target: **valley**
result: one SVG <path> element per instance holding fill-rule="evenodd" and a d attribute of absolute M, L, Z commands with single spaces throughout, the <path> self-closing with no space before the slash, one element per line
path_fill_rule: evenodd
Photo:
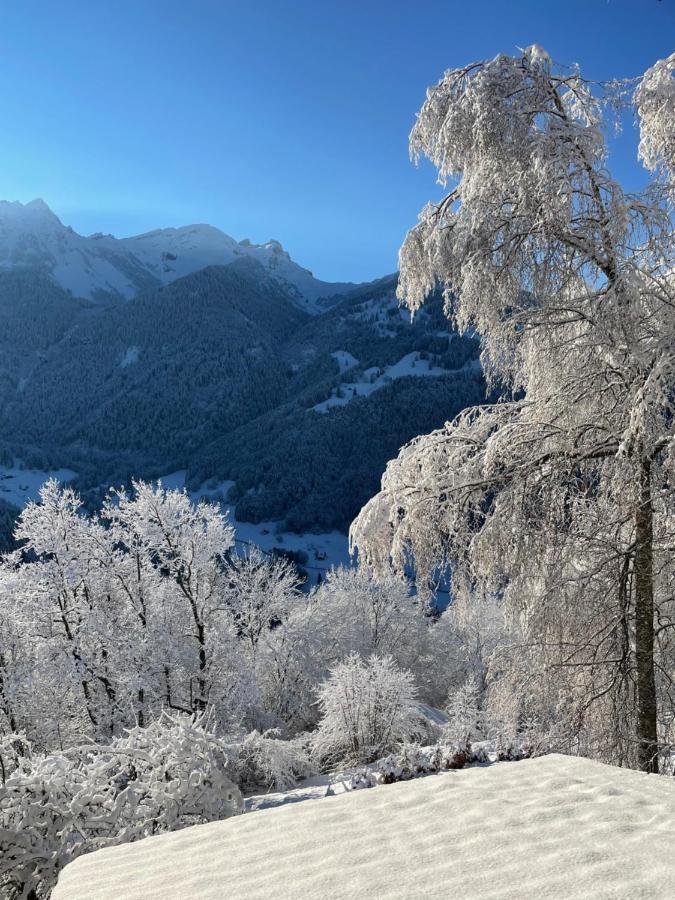
<path fill-rule="evenodd" d="M 132 478 L 157 479 L 168 472 L 185 471 L 185 487 L 194 493 L 211 480 L 231 483 L 228 500 L 241 523 L 273 522 L 278 533 L 345 532 L 351 520 L 376 489 L 386 462 L 411 437 L 432 429 L 485 396 L 476 341 L 451 332 L 439 296 L 413 319 L 397 305 L 395 274 L 363 286 L 322 283 L 290 259 L 275 241 L 259 246 L 238 242 L 207 225 L 161 230 L 135 238 L 81 237 L 63 225 L 41 200 L 27 205 L 0 203 L 0 461 L 11 470 L 20 459 L 25 468 L 39 471 L 68 470 L 90 509 L 99 505 L 109 485 L 129 484 Z M 100 281 L 101 260 L 130 276 L 123 291 L 119 280 Z"/>

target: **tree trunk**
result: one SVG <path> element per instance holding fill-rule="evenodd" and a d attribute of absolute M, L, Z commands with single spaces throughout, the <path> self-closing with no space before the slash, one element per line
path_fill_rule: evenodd
<path fill-rule="evenodd" d="M 4 674 L 6 667 L 3 654 L 0 651 L 0 708 L 5 714 L 11 731 L 16 733 L 19 729 L 17 723 L 6 687 Z"/>
<path fill-rule="evenodd" d="M 141 727 L 145 727 L 144 702 L 144 689 L 139 687 L 137 694 L 138 709 L 137 714 L 138 725 Z"/>
<path fill-rule="evenodd" d="M 197 632 L 199 647 L 199 669 L 198 686 L 199 696 L 194 700 L 193 708 L 197 711 L 204 711 L 207 705 L 205 700 L 206 688 L 207 657 L 205 639 L 205 631 L 203 622 L 197 621 Z"/>
<path fill-rule="evenodd" d="M 637 692 L 637 733 L 639 766 L 643 771 L 658 773 L 657 710 L 654 665 L 654 603 L 653 580 L 653 512 L 651 494 L 649 461 L 641 460 L 639 474 L 639 499 L 635 517 L 636 541 L 634 570 L 635 586 Z"/>

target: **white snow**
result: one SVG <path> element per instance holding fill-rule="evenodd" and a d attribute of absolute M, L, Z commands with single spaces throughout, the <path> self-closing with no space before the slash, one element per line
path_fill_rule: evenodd
<path fill-rule="evenodd" d="M 238 548 L 242 549 L 253 544 L 268 552 L 275 548 L 279 548 L 292 551 L 304 551 L 308 557 L 307 563 L 301 566 L 308 572 L 308 585 L 316 584 L 319 574 L 322 580 L 331 568 L 339 566 L 349 566 L 353 564 L 349 551 L 348 536 L 338 531 L 315 533 L 297 533 L 278 530 L 279 523 L 272 521 L 255 524 L 232 520 Z"/>
<path fill-rule="evenodd" d="M 34 501 L 38 499 L 40 487 L 50 478 L 55 478 L 63 483 L 71 480 L 77 477 L 77 473 L 68 469 L 62 469 L 47 471 L 20 467 L 16 463 L 13 467 L 0 466 L 0 499 L 12 504 L 20 509 L 30 501 Z"/>
<path fill-rule="evenodd" d="M 242 257 L 254 258 L 291 296 L 300 307 L 311 313 L 318 313 L 322 308 L 319 298 L 342 294 L 357 287 L 349 283 L 328 283 L 316 279 L 311 272 L 294 262 L 278 241 L 270 240 L 263 244 L 254 244 L 247 240 L 239 242 L 213 226 L 198 224 L 175 228 L 166 228 L 119 240 L 117 244 L 138 259 L 148 271 L 165 284 L 183 276 L 212 265 L 226 265 Z"/>
<path fill-rule="evenodd" d="M 161 477 L 158 481 L 165 490 L 183 490 L 185 487 L 185 479 L 187 470 L 180 470 L 168 474 Z"/>
<path fill-rule="evenodd" d="M 63 870 L 51 900 L 219 900 L 224 896 L 249 900 L 322 900 L 418 898 L 470 898 L 474 900 L 512 900 L 516 898 L 555 898 L 559 900 L 607 900 L 611 898 L 675 898 L 675 784 L 672 779 L 616 768 L 580 758 L 552 755 L 532 760 L 465 769 L 373 789 L 331 796 L 314 803 L 293 803 L 84 855 Z"/>
<path fill-rule="evenodd" d="M 216 228 L 208 225 L 192 225 L 179 228 L 166 228 L 127 238 L 120 239 L 119 243 L 136 256 L 161 282 L 166 283 L 210 265 L 223 265 L 233 262 L 237 257 L 238 244 L 235 240 Z"/>
<path fill-rule="evenodd" d="M 339 395 L 334 392 L 330 398 L 310 408 L 318 413 L 326 413 L 332 408 L 346 405 L 353 399 L 357 397 L 365 397 L 382 388 L 396 379 L 409 376 L 424 377 L 436 377 L 447 374 L 447 370 L 436 366 L 431 366 L 428 360 L 421 359 L 419 352 L 411 352 L 396 363 L 382 370 L 378 368 L 371 368 L 364 371 L 362 380 L 340 384 Z"/>
<path fill-rule="evenodd" d="M 341 374 L 358 365 L 359 361 L 348 351 L 340 350 L 332 353 L 331 356 L 337 361 L 339 368 Z"/>
<path fill-rule="evenodd" d="M 265 793 L 252 795 L 245 798 L 244 807 L 246 812 L 255 812 L 266 809 L 270 809 L 301 802 L 323 799 L 330 796 L 335 796 L 354 791 L 353 780 L 358 773 L 365 773 L 371 770 L 367 765 L 329 774 L 312 776 L 303 780 L 298 787 L 287 791 L 269 791 Z"/>
<path fill-rule="evenodd" d="M 0 201 L 0 268 L 28 267 L 43 269 L 62 287 L 78 297 L 95 299 L 98 291 L 112 292 L 128 298 L 135 294 L 149 274 L 111 236 L 98 238 L 85 238 L 63 224 L 42 200 L 36 200 L 24 205 L 17 202 Z"/>

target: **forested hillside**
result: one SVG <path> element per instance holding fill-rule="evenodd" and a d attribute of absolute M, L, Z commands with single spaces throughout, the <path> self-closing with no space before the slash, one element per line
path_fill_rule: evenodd
<path fill-rule="evenodd" d="M 131 303 L 79 317 L 68 333 L 42 356 L 21 392 L 7 398 L 3 411 L 3 425 L 18 441 L 58 447 L 84 445 L 116 452 L 135 451 L 160 465 L 186 462 L 190 453 L 205 440 L 271 408 L 283 386 L 283 366 L 275 347 L 305 317 L 265 282 L 250 275 L 256 264 L 245 261 L 228 267 L 208 269 L 138 297 Z M 26 403 L 30 406 L 30 415 L 25 415 Z"/>
<path fill-rule="evenodd" d="M 19 510 L 10 504 L 0 498 L 0 552 L 4 552 L 13 548 L 14 544 L 13 535 Z"/>
<path fill-rule="evenodd" d="M 100 501 L 104 485 L 127 483 L 131 477 L 153 478 L 184 468 L 193 491 L 209 479 L 231 480 L 238 517 L 249 521 L 280 520 L 291 530 L 344 528 L 377 487 L 386 462 L 410 437 L 438 426 L 467 405 L 481 401 L 484 390 L 475 341 L 451 333 L 438 297 L 412 321 L 395 301 L 395 275 L 357 289 L 323 314 L 306 314 L 259 262 L 246 256 L 226 266 L 213 266 L 142 293 L 126 302 L 103 306 L 73 298 L 43 273 L 24 269 L 0 274 L 0 426 L 5 459 L 19 459 L 37 468 L 66 467 L 78 472 L 78 485 L 91 506 Z"/>

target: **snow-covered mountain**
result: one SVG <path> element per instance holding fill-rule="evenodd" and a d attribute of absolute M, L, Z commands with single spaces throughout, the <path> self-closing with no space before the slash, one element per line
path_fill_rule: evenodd
<path fill-rule="evenodd" d="M 300 307 L 311 313 L 320 311 L 331 305 L 330 300 L 358 287 L 351 283 L 328 283 L 316 279 L 311 272 L 294 262 L 278 241 L 272 239 L 264 244 L 254 244 L 247 240 L 237 241 L 213 226 L 199 224 L 176 228 L 164 228 L 133 237 L 122 239 L 115 242 L 141 261 L 148 271 L 163 283 L 167 283 L 211 265 L 225 265 L 243 257 L 253 258 L 262 265 L 269 275 L 287 291 Z"/>
<path fill-rule="evenodd" d="M 206 481 L 227 482 L 240 519 L 251 523 L 280 522 L 284 531 L 342 530 L 376 490 L 385 464 L 413 436 L 433 430 L 468 405 L 485 400 L 476 340 L 454 334 L 447 324 L 441 296 L 431 298 L 413 322 L 396 304 L 396 275 L 347 291 L 347 285 L 322 283 L 293 262 L 276 241 L 259 246 L 237 241 L 208 225 L 171 228 L 123 239 L 100 235 L 84 237 L 67 228 L 40 200 L 28 204 L 0 203 L 0 464 L 11 470 L 16 459 L 35 471 L 66 469 L 79 473 L 77 487 L 94 506 L 104 486 L 185 470 L 188 489 L 197 491 Z"/>
<path fill-rule="evenodd" d="M 476 340 L 454 334 L 445 318 L 441 296 L 431 298 L 413 322 L 396 306 L 396 275 L 351 292 L 329 309 L 313 316 L 304 311 L 257 260 L 244 254 L 228 265 L 207 267 L 140 293 L 129 301 L 103 304 L 93 310 L 87 300 L 76 300 L 45 273 L 25 268 L 0 271 L 0 465 L 11 468 L 16 460 L 35 470 L 69 469 L 78 473 L 78 487 L 95 506 L 102 486 L 184 470 L 188 489 L 197 491 L 208 479 L 229 483 L 240 520 L 256 523 L 283 520 L 285 532 L 344 528 L 377 488 L 385 463 L 413 436 L 433 430 L 465 407 L 485 399 Z"/>
<path fill-rule="evenodd" d="M 143 289 L 156 285 L 156 280 L 143 264 L 111 236 L 100 241 L 77 234 L 72 228 L 65 226 L 40 198 L 24 205 L 18 202 L 0 201 L 0 267 L 4 269 L 38 269 L 49 274 L 58 285 L 76 296 L 95 301 L 110 295 L 129 299 Z"/>
<path fill-rule="evenodd" d="M 113 298 L 129 299 L 145 289 L 167 283 L 212 265 L 226 265 L 240 258 L 252 258 L 261 264 L 271 278 L 277 281 L 299 307 L 310 313 L 316 313 L 332 305 L 331 301 L 356 287 L 349 283 L 330 283 L 315 279 L 311 272 L 295 263 L 279 242 L 274 239 L 258 246 L 247 240 L 238 242 L 215 227 L 202 224 L 160 229 L 133 237 L 118 239 L 111 235 L 95 234 L 83 237 L 61 222 L 42 199 L 26 203 L 0 201 L 0 269 L 32 268 L 46 272 L 57 284 L 77 297 L 95 301 Z"/>

